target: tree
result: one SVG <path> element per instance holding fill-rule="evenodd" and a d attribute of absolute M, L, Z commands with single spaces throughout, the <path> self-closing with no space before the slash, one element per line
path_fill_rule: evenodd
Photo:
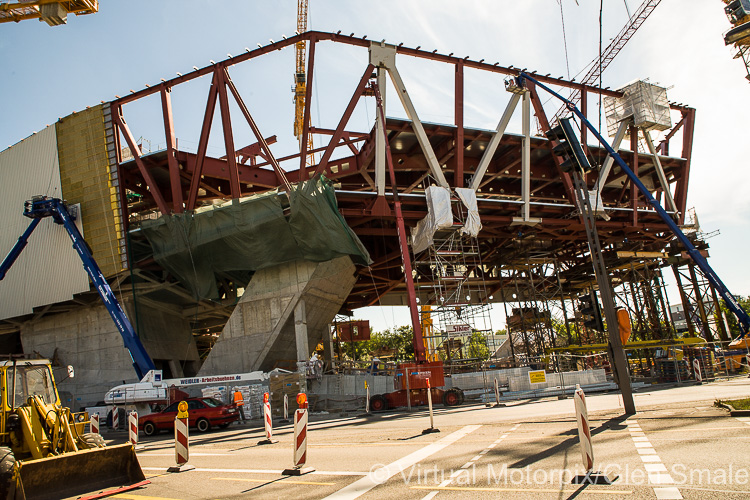
<path fill-rule="evenodd" d="M 396 349 L 395 361 L 410 361 L 414 359 L 413 336 L 413 331 L 411 326 L 400 326 L 380 332 L 372 332 L 370 340 L 365 341 L 353 342 L 341 342 L 342 354 L 349 359 L 366 360 L 372 358 L 371 353 L 384 349 Z"/>
<path fill-rule="evenodd" d="M 475 330 L 471 335 L 469 339 L 467 348 L 469 358 L 477 358 L 483 361 L 489 358 L 490 354 L 490 351 L 487 345 L 487 340 L 484 334 Z"/>
<path fill-rule="evenodd" d="M 730 337 L 735 338 L 740 335 L 740 330 L 737 318 L 729 309 L 724 299 L 721 299 L 721 309 L 727 318 L 727 321 L 729 325 Z M 750 315 L 750 296 L 744 297 L 740 296 L 736 296 L 738 304 Z"/>

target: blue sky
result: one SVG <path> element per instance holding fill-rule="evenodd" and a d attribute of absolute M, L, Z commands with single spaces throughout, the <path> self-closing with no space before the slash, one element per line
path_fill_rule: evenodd
<path fill-rule="evenodd" d="M 0 149 L 4 149 L 61 117 L 175 75 L 243 51 L 293 33 L 296 28 L 296 2 L 166 0 L 162 1 L 101 2 L 99 14 L 70 18 L 67 25 L 53 28 L 36 21 L 0 25 L 0 91 Z M 734 294 L 750 295 L 750 285 L 745 253 L 750 241 L 747 153 L 750 84 L 744 79 L 744 66 L 723 43 L 723 33 L 730 28 L 720 0 L 664 0 L 603 75 L 603 85 L 616 88 L 638 78 L 669 87 L 669 99 L 698 108 L 688 206 L 696 208 L 705 231 L 720 229 L 722 234 L 711 239 L 711 264 Z M 556 0 L 498 1 L 449 1 L 383 0 L 376 2 L 310 1 L 309 29 L 337 31 L 448 53 L 559 75 L 575 75 L 598 54 L 599 2 L 594 0 L 562 0 L 566 36 L 563 40 L 560 5 Z M 287 50 L 230 72 L 265 135 L 279 135 L 279 142 L 271 148 L 280 157 L 294 149 L 292 95 L 293 51 Z M 313 124 L 333 128 L 365 66 L 365 51 L 320 46 L 313 98 Z M 423 121 L 452 122 L 452 72 L 438 65 L 404 61 L 401 71 Z M 494 128 L 507 101 L 501 80 L 467 73 L 466 126 Z M 173 96 L 178 138 L 187 149 L 195 141 L 209 81 L 205 78 Z M 126 108 L 126 117 L 136 137 L 142 136 L 159 145 L 164 133 L 149 102 Z M 603 15 L 603 35 L 605 47 L 627 20 L 624 0 L 606 0 Z M 374 108 L 360 105 L 348 128 L 367 130 L 374 119 Z M 404 314 L 379 311 L 373 314 L 376 329 L 409 321 Z M 223 144 L 220 134 L 214 134 L 210 148 L 219 153 Z M 389 100 L 389 115 L 404 116 L 397 102 Z M 520 121 L 511 122 L 511 131 L 520 131 Z M 632 12 L 641 2 L 628 0 Z"/>

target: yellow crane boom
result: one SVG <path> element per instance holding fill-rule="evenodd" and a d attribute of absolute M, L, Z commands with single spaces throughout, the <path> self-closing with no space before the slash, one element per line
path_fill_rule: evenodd
<path fill-rule="evenodd" d="M 294 94 L 295 110 L 294 133 L 300 143 L 300 149 L 302 149 L 303 134 L 304 126 L 304 116 L 307 88 L 306 83 L 306 54 L 307 42 L 301 39 L 296 45 L 296 57 Z M 298 0 L 297 17 L 297 34 L 307 32 L 308 0 Z M 309 166 L 315 164 L 314 155 L 309 152 L 305 163 Z M 312 135 L 308 133 L 307 146 L 307 151 L 313 151 Z"/>
<path fill-rule="evenodd" d="M 7 22 L 17 22 L 28 19 L 39 19 L 52 26 L 67 24 L 67 14 L 72 13 L 78 15 L 84 15 L 98 12 L 98 0 L 36 0 L 38 1 L 12 2 L 0 2 L 0 23 Z"/>

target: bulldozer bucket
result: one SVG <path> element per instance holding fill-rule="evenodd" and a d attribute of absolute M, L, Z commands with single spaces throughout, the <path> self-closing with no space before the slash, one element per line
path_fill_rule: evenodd
<path fill-rule="evenodd" d="M 131 484 L 145 479 L 132 444 L 127 444 L 87 449 L 76 452 L 35 460 L 16 462 L 19 480 L 16 484 L 15 500 L 41 500 L 65 498 L 109 488 Z"/>

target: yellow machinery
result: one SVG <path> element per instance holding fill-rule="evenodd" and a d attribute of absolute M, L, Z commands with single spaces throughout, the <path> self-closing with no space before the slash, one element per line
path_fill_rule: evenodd
<path fill-rule="evenodd" d="M 0 363 L 2 410 L 0 417 L 0 499 L 49 499 L 64 498 L 98 490 L 130 484 L 145 479 L 131 443 L 106 447 L 100 434 L 83 433 L 89 417 L 86 412 L 74 413 L 68 408 L 62 407 L 48 360 L 6 360 Z"/>
<path fill-rule="evenodd" d="M 0 2 L 0 23 L 5 22 L 17 22 L 28 19 L 39 19 L 51 26 L 63 25 L 67 23 L 67 14 L 72 13 L 78 15 L 84 15 L 98 12 L 98 0 L 38 0 L 24 1 L 22 0 L 17 2 Z"/>
<path fill-rule="evenodd" d="M 733 45 L 737 50 L 734 57 L 742 59 L 746 66 L 747 74 L 746 78 L 750 81 L 750 0 L 722 0 L 726 4 L 725 12 L 733 28 L 724 34 L 725 45 Z"/>

